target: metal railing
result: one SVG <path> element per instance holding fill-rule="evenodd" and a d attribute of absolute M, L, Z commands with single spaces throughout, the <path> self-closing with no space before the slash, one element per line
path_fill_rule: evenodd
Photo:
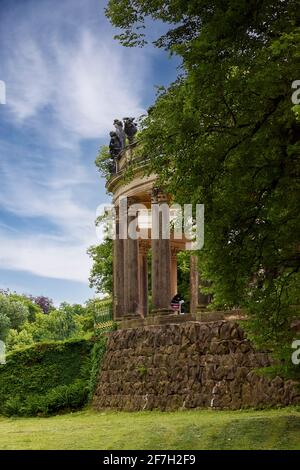
<path fill-rule="evenodd" d="M 100 301 L 95 303 L 94 308 L 94 330 L 96 336 L 106 331 L 112 330 L 114 326 L 113 315 L 113 309 L 112 300 L 110 299 L 108 300 Z"/>

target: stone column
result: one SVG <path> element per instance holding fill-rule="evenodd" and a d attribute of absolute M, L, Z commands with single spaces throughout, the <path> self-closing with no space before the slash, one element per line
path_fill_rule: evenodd
<path fill-rule="evenodd" d="M 115 235 L 116 237 L 113 243 L 113 311 L 114 319 L 116 320 L 120 318 L 125 314 L 124 295 L 124 240 L 119 238 L 120 232 L 119 209 L 120 208 L 116 207 L 116 231 Z"/>
<path fill-rule="evenodd" d="M 152 302 L 154 311 L 170 311 L 171 291 L 171 258 L 170 237 L 163 239 L 163 232 L 169 227 L 169 219 L 163 221 L 163 218 L 160 209 L 163 203 L 167 203 L 166 197 L 156 190 L 152 194 L 152 211 L 159 213 L 157 231 L 155 235 L 154 230 L 155 232 L 153 221 L 152 222 L 151 247 L 152 245 Z M 155 236 L 159 237 L 156 239 L 152 238 Z"/>
<path fill-rule="evenodd" d="M 174 247 L 171 247 L 171 297 L 174 297 L 177 293 L 177 257 L 178 249 Z"/>
<path fill-rule="evenodd" d="M 130 316 L 138 314 L 139 298 L 139 290 L 138 261 L 138 239 L 133 239 L 128 236 L 126 240 L 124 240 L 124 290 L 125 304 L 126 310 L 125 314 Z M 136 202 L 133 198 L 127 198 L 128 209 L 127 216 L 128 226 L 138 215 L 130 213 L 130 206 Z"/>
<path fill-rule="evenodd" d="M 197 255 L 193 254 L 190 258 L 190 312 L 191 314 L 195 314 L 197 310 L 198 304 L 199 282 L 198 263 L 198 259 Z"/>
<path fill-rule="evenodd" d="M 139 244 L 139 312 L 142 317 L 146 317 L 148 313 L 148 262 L 147 258 L 148 248 L 147 243 L 140 241 Z"/>

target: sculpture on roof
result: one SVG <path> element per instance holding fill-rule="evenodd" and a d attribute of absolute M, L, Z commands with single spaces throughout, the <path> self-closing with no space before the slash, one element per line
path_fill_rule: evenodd
<path fill-rule="evenodd" d="M 115 131 L 121 143 L 121 147 L 122 149 L 125 147 L 126 135 L 124 131 L 123 124 L 121 120 L 115 119 L 113 123 L 114 127 L 115 127 L 116 131 Z"/>
<path fill-rule="evenodd" d="M 123 117 L 124 126 L 124 130 L 130 144 L 134 142 L 134 137 L 137 132 L 137 125 L 134 121 L 135 118 L 133 118 L 125 117 L 124 119 Z"/>
<path fill-rule="evenodd" d="M 125 148 L 126 142 L 126 136 L 130 145 L 134 142 L 134 137 L 137 132 L 137 124 L 134 122 L 136 118 L 128 117 L 123 118 L 123 122 L 118 119 L 114 119 L 113 124 L 116 130 L 110 132 L 110 136 L 109 151 L 111 160 L 109 164 L 111 169 L 111 173 L 116 173 L 117 161 L 120 157 L 121 151 Z"/>
<path fill-rule="evenodd" d="M 112 131 L 110 133 L 110 140 L 109 149 L 111 157 L 111 158 L 115 159 L 119 157 L 118 156 L 122 148 L 121 142 L 116 132 Z"/>

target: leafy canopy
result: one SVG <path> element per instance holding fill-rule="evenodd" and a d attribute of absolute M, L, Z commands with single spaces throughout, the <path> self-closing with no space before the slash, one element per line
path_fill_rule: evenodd
<path fill-rule="evenodd" d="M 300 137 L 299 106 L 292 103 L 292 81 L 299 79 L 300 12 L 298 2 L 291 0 L 193 0 L 189 1 L 181 0 L 110 0 L 106 12 L 112 23 L 124 31 L 118 37 L 124 45 L 145 45 L 145 26 L 154 20 L 162 20 L 170 30 L 154 42 L 182 58 L 182 68 L 175 83 L 162 90 L 144 122 L 144 129 L 140 135 L 145 155 L 152 161 L 149 170 L 157 173 L 161 183 L 179 203 L 205 203 L 205 247 L 199 254 L 202 276 L 212 282 L 215 306 L 230 307 L 237 305 L 246 307 L 250 314 L 250 326 L 255 339 L 284 353 L 294 333 L 290 329 L 291 319 L 298 315 L 300 252 L 299 244 L 300 224 L 299 211 Z"/>

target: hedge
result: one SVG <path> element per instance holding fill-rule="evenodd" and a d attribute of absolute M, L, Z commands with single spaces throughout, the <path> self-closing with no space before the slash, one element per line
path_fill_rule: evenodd
<path fill-rule="evenodd" d="M 44 412 L 38 408 L 40 407 L 45 411 L 47 407 L 47 396 L 49 402 L 58 401 L 62 406 L 53 405 L 53 411 L 63 407 L 71 408 L 73 401 L 75 407 L 84 404 L 88 396 L 91 365 L 91 351 L 94 344 L 90 341 L 82 339 L 72 341 L 45 343 L 38 343 L 33 346 L 9 353 L 5 365 L 0 365 L 0 414 L 35 414 L 35 412 Z M 31 404 L 36 402 L 36 407 Z M 62 397 L 65 396 L 65 404 Z M 77 393 L 79 400 L 75 397 Z M 70 400 L 71 395 L 74 399 Z"/>

